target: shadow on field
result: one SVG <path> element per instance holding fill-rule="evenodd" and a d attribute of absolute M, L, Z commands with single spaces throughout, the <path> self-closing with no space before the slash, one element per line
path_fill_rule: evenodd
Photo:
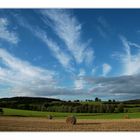
<path fill-rule="evenodd" d="M 100 125 L 102 123 L 78 123 L 75 125 Z"/>

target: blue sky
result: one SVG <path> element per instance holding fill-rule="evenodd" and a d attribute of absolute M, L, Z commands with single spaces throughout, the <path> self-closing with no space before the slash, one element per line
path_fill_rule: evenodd
<path fill-rule="evenodd" d="M 106 100 L 110 99 L 123 100 L 140 98 L 140 17 L 140 10 L 136 9 L 90 9 L 21 9 L 1 9 L 0 12 L 0 92 L 0 97 L 23 96 L 30 96 L 49 97 L 69 100 L 70 99 L 78 99 L 82 100 L 87 99 L 93 99 L 96 97 Z"/>

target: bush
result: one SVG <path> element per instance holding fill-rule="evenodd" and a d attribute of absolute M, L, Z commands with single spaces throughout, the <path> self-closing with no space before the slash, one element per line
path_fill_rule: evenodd
<path fill-rule="evenodd" d="M 120 103 L 117 107 L 116 112 L 119 113 L 123 113 L 124 111 L 124 107 L 123 103 Z"/>
<path fill-rule="evenodd" d="M 69 124 L 75 125 L 77 120 L 76 121 L 76 117 L 75 116 L 71 116 L 66 118 L 66 123 Z"/>
<path fill-rule="evenodd" d="M 0 108 L 0 115 L 3 115 L 4 112 L 2 108 Z"/>
<path fill-rule="evenodd" d="M 124 108 L 124 113 L 125 113 L 129 112 L 127 108 Z"/>

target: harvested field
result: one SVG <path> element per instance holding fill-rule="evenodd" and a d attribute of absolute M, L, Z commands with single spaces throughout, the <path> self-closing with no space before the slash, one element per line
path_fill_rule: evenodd
<path fill-rule="evenodd" d="M 47 118 L 43 118 L 25 117 L 0 117 L 0 131 L 140 131 L 140 119 L 128 119 L 110 120 L 81 120 L 83 119 L 78 120 L 76 125 L 70 125 L 65 123 L 65 119 L 58 119 L 48 120 Z"/>

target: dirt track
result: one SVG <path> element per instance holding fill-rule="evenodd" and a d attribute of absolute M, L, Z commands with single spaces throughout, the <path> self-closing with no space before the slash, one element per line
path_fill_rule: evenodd
<path fill-rule="evenodd" d="M 69 125 L 65 123 L 65 120 L 49 120 L 45 118 L 40 118 L 22 117 L 0 117 L 0 131 L 140 131 L 140 119 L 131 119 L 113 120 L 78 120 L 77 124 L 75 125 Z"/>

